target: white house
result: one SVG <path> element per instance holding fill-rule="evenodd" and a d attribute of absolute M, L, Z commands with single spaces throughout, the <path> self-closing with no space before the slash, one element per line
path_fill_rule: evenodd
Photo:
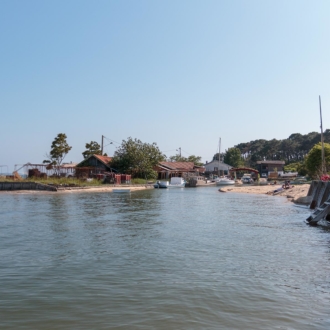
<path fill-rule="evenodd" d="M 233 167 L 229 165 L 222 162 L 221 161 L 220 164 L 218 160 L 212 160 L 211 162 L 207 162 L 203 165 L 205 168 L 205 172 L 209 172 L 214 174 L 227 175 L 229 174 L 229 170 Z"/>

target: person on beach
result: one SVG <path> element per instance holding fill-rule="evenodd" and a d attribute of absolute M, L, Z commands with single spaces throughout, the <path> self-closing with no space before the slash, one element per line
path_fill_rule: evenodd
<path fill-rule="evenodd" d="M 285 182 L 282 186 L 282 188 L 287 189 L 291 188 L 290 187 L 290 181 L 289 180 L 285 180 Z"/>

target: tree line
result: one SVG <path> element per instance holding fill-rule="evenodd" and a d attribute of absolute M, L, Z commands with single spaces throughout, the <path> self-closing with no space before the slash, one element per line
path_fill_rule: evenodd
<path fill-rule="evenodd" d="M 261 139 L 243 143 L 233 146 L 240 150 L 241 156 L 245 164 L 251 167 L 255 167 L 257 162 L 265 159 L 270 160 L 282 160 L 286 162 L 286 164 L 303 161 L 312 148 L 321 141 L 321 133 L 313 132 L 304 135 L 297 133 L 291 134 L 287 139 L 279 140 L 275 139 L 269 140 L 265 140 Z M 324 133 L 324 142 L 330 143 L 330 131 L 328 128 Z"/>
<path fill-rule="evenodd" d="M 226 163 L 232 166 L 237 167 L 243 166 L 252 168 L 256 168 L 258 161 L 269 160 L 281 160 L 286 162 L 285 170 L 290 171 L 298 171 L 302 175 L 310 174 L 309 175 L 316 178 L 321 175 L 321 147 L 320 143 L 321 139 L 321 133 L 316 132 L 312 132 L 304 135 L 299 133 L 291 134 L 287 139 L 279 140 L 275 139 L 269 140 L 260 139 L 248 142 L 238 144 L 228 150 L 220 156 Z M 325 151 L 326 169 L 330 169 L 330 129 L 326 129 L 323 134 Z M 213 159 L 218 159 L 219 154 L 215 154 Z"/>

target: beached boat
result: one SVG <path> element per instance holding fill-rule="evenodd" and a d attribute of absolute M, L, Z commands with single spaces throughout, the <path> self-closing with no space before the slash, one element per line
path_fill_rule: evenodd
<path fill-rule="evenodd" d="M 116 193 L 129 193 L 132 191 L 130 189 L 126 188 L 122 189 L 113 189 L 113 192 Z"/>
<path fill-rule="evenodd" d="M 235 183 L 235 181 L 230 179 L 226 177 L 222 178 L 218 178 L 215 183 L 216 183 L 217 186 L 228 185 L 234 185 Z"/>
<path fill-rule="evenodd" d="M 170 181 L 170 185 L 169 183 L 168 188 L 183 188 L 185 187 L 185 183 L 186 183 L 184 179 L 180 177 L 172 177 Z"/>
<path fill-rule="evenodd" d="M 167 181 L 158 181 L 154 184 L 154 188 L 158 188 L 156 189 L 163 188 L 161 189 L 165 188 L 168 188 L 169 184 L 169 182 Z"/>

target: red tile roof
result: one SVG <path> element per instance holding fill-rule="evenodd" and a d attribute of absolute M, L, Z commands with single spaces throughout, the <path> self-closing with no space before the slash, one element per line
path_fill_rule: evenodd
<path fill-rule="evenodd" d="M 106 156 L 105 156 L 94 154 L 93 156 L 99 160 L 103 163 L 107 165 L 108 165 L 108 164 L 111 160 L 113 158 Z"/>
<path fill-rule="evenodd" d="M 167 168 L 171 170 L 184 171 L 193 171 L 195 166 L 193 162 L 160 162 L 159 165 Z"/>

